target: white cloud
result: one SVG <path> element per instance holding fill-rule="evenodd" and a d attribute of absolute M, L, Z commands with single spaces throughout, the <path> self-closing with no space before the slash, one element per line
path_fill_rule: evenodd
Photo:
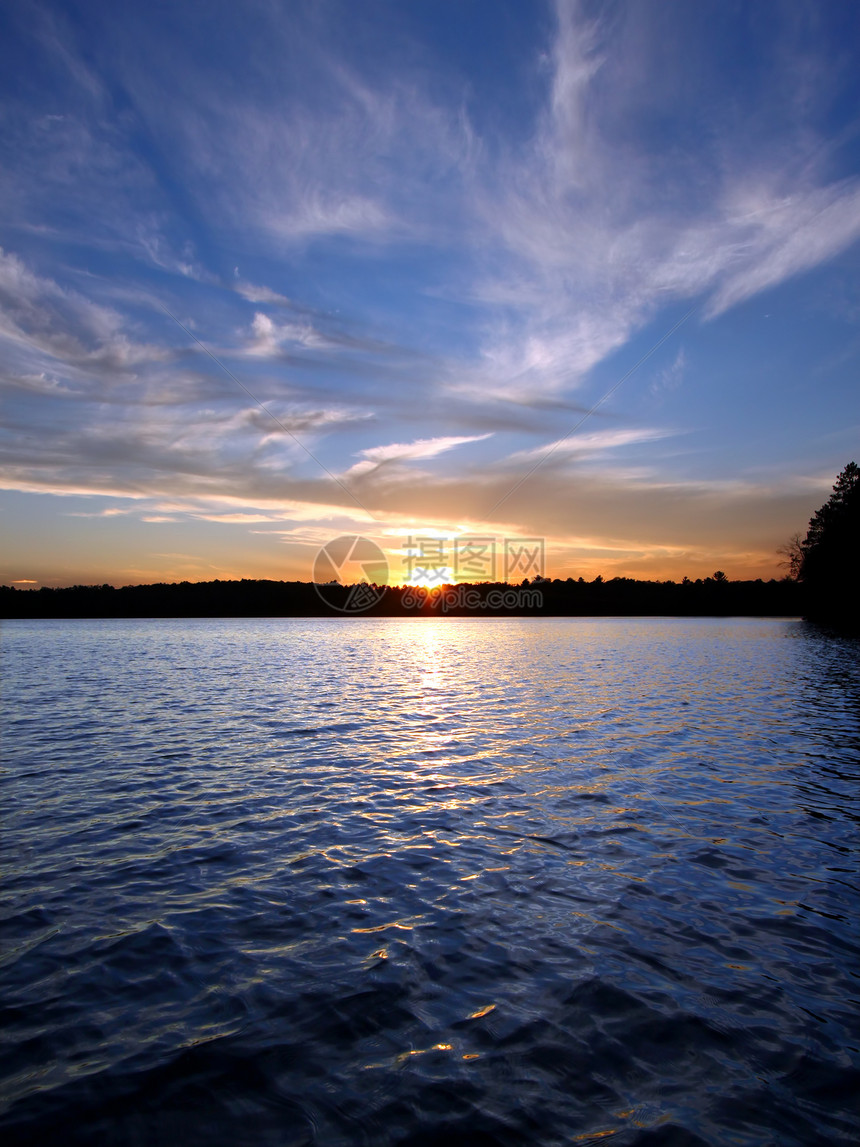
<path fill-rule="evenodd" d="M 734 221 L 738 230 L 738 246 L 744 231 L 748 236 L 749 254 L 736 272 L 728 265 L 710 300 L 709 315 L 716 315 L 759 292 L 824 263 L 860 238 L 860 180 L 847 180 L 828 187 L 799 188 L 784 197 L 765 196 L 746 214 Z"/>
<path fill-rule="evenodd" d="M 352 234 L 366 237 L 373 234 L 384 236 L 387 228 L 395 222 L 382 204 L 364 196 L 350 195 L 335 198 L 320 192 L 305 198 L 289 212 L 281 209 L 267 211 L 263 216 L 262 222 L 273 234 L 289 240 L 300 240 L 320 236 L 347 235 Z"/>
<path fill-rule="evenodd" d="M 232 288 L 241 296 L 251 302 L 285 306 L 292 307 L 292 302 L 287 297 L 265 286 L 259 286 L 238 280 Z"/>
<path fill-rule="evenodd" d="M 396 463 L 431 459 L 458 446 L 490 438 L 491 434 L 472 436 L 450 436 L 418 440 L 408 443 L 394 443 L 364 449 L 358 452 L 362 460 L 347 471 L 348 476 L 368 475 L 388 463 Z"/>
<path fill-rule="evenodd" d="M 77 292 L 61 287 L 54 280 L 37 276 L 15 255 L 0 250 L 0 338 L 23 354 L 25 363 L 37 366 L 46 361 L 53 370 L 58 363 L 91 374 L 119 374 L 129 372 L 142 365 L 166 360 L 170 355 L 164 348 L 136 341 L 123 329 L 124 323 L 118 312 L 90 301 Z M 20 377 L 31 380 L 45 376 L 45 371 L 27 372 Z"/>
<path fill-rule="evenodd" d="M 256 312 L 251 327 L 253 337 L 245 352 L 249 355 L 257 357 L 276 357 L 285 345 L 289 345 L 300 348 L 319 348 L 330 345 L 329 341 L 308 323 L 277 323 L 263 312 Z"/>
<path fill-rule="evenodd" d="M 683 347 L 680 346 L 671 365 L 660 370 L 651 383 L 650 389 L 651 395 L 658 395 L 675 390 L 682 385 L 688 364 L 686 353 Z"/>
<path fill-rule="evenodd" d="M 598 456 L 610 451 L 633 445 L 661 440 L 674 435 L 676 431 L 657 428 L 632 428 L 605 430 L 588 433 L 576 433 L 550 443 L 543 444 L 533 449 L 518 452 L 506 458 L 506 465 L 553 456 L 560 459 L 571 455 Z"/>

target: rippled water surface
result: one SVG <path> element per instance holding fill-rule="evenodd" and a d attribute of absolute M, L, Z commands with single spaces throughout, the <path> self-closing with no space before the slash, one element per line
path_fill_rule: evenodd
<path fill-rule="evenodd" d="M 829 638 L 798 621 L 687 619 L 486 619 L 15 622 L 3 624 L 3 919 L 0 1131 L 6 1143 L 167 1144 L 542 1144 L 603 1142 L 646 1145 L 854 1143 L 858 1136 L 858 760 L 860 756 L 860 661 L 857 642 Z"/>

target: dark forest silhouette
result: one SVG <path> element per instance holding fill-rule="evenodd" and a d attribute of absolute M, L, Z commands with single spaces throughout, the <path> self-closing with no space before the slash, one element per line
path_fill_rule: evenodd
<path fill-rule="evenodd" d="M 552 615 L 560 616 L 605 615 L 719 615 L 797 615 L 801 608 L 798 584 L 793 579 L 744 581 L 729 581 L 720 570 L 717 577 L 678 581 L 639 581 L 629 578 L 597 579 L 535 579 L 530 588 L 539 591 L 541 605 L 497 607 L 496 600 L 512 599 L 510 584 L 484 583 L 460 587 L 469 591 L 469 607 L 452 607 L 450 594 L 443 610 L 441 595 L 405 587 L 380 587 L 379 601 L 356 616 L 447 616 Z M 325 592 L 334 609 L 321 599 L 313 583 L 246 580 L 144 585 L 115 588 L 109 585 L 28 590 L 0 587 L 0 617 L 182 617 L 349 616 L 336 610 L 347 606 L 351 586 L 325 586 Z"/>

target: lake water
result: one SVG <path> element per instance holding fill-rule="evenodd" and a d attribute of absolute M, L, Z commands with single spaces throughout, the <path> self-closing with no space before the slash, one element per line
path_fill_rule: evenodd
<path fill-rule="evenodd" d="M 456 1145 L 596 1143 L 661 1146 L 855 1143 L 858 1136 L 858 774 L 860 770 L 860 647 L 790 619 L 494 619 L 14 621 L 2 626 L 4 768 L 2 774 L 3 927 L 0 1133 L 6 1144 Z"/>

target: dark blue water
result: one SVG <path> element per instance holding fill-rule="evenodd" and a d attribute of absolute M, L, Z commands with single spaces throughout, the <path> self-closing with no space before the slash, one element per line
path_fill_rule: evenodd
<path fill-rule="evenodd" d="M 7 1144 L 519 1144 L 853 1144 L 860 1133 L 858 1108 L 858 778 L 860 759 L 860 661 L 857 642 L 828 638 L 798 621 L 651 619 L 12 622 L 3 625 L 3 926 L 0 1132 Z"/>

